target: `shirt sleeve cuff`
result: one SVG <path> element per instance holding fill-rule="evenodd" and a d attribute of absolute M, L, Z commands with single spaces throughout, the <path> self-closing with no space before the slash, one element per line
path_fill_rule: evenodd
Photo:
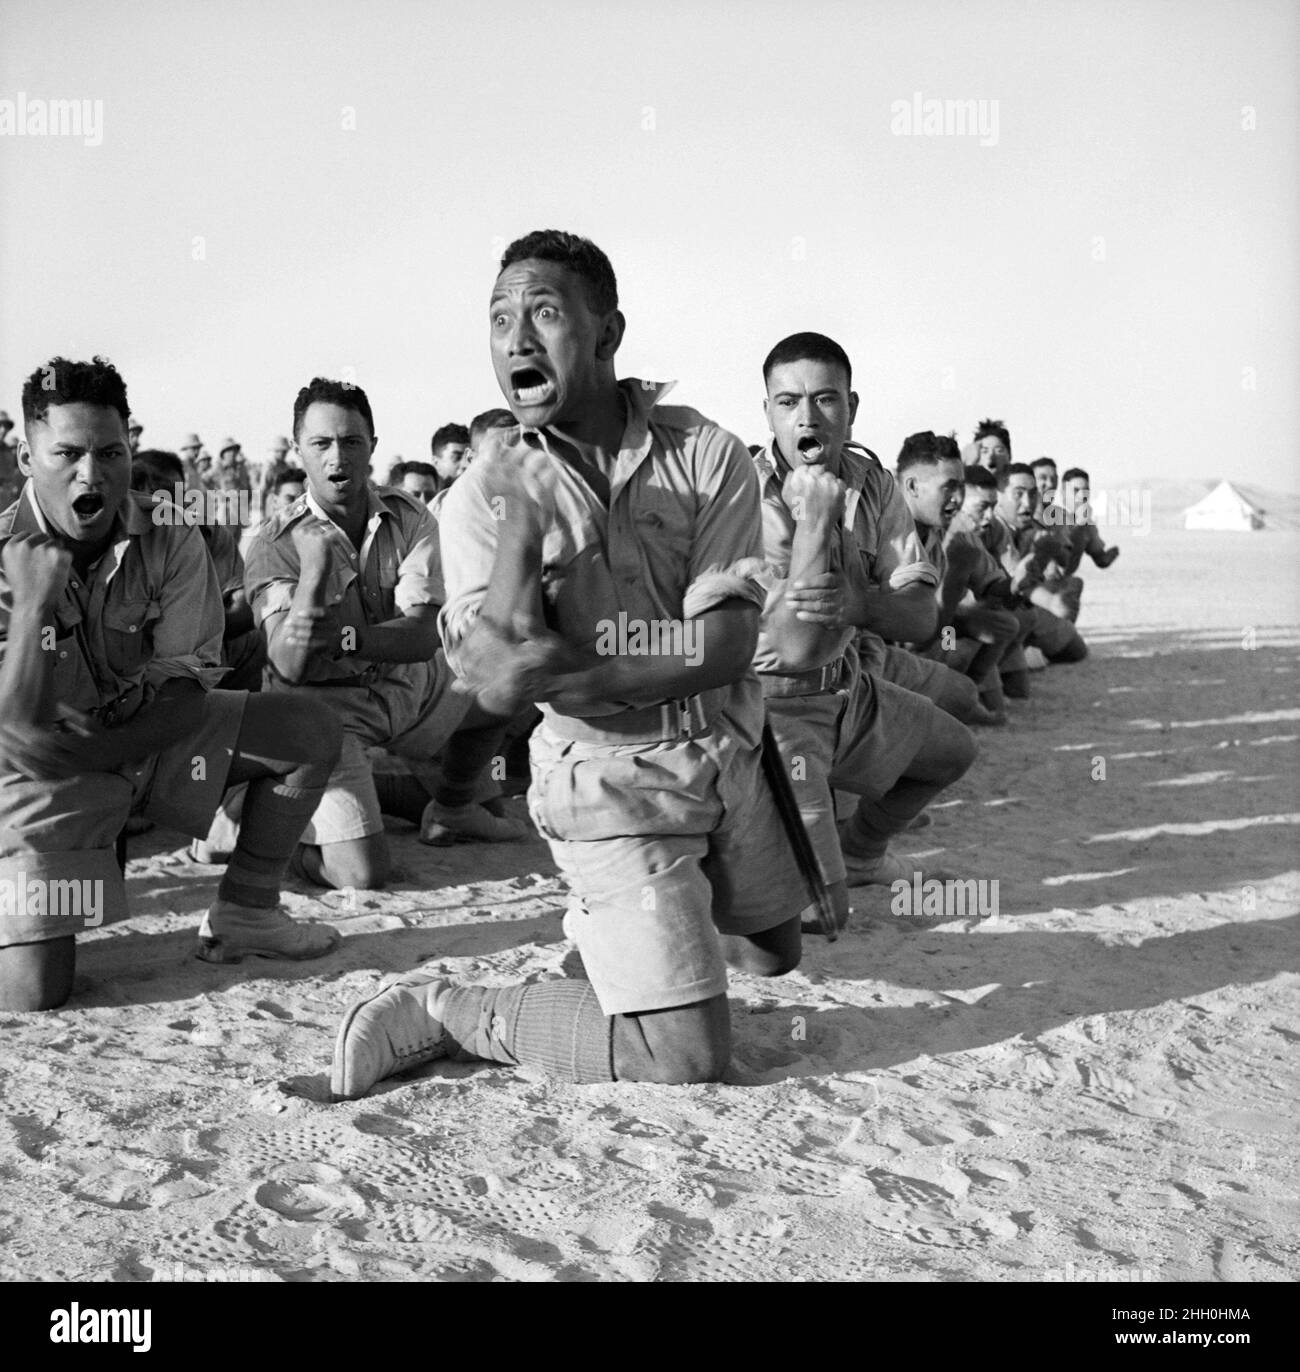
<path fill-rule="evenodd" d="M 180 658 L 152 661 L 146 669 L 146 680 L 155 690 L 168 680 L 180 678 L 196 680 L 206 691 L 215 689 L 229 669 L 223 666 L 211 666 L 196 656 L 188 655 Z"/>
<path fill-rule="evenodd" d="M 929 563 L 914 563 L 898 567 L 890 576 L 889 585 L 890 590 L 899 590 L 911 585 L 918 584 L 938 587 L 940 579 L 937 570 Z"/>
<path fill-rule="evenodd" d="M 688 588 L 683 599 L 683 616 L 688 619 L 698 617 L 728 599 L 739 598 L 761 608 L 767 599 L 766 590 L 758 579 L 764 575 L 765 565 L 761 559 L 747 557 L 727 569 L 709 567 Z"/>

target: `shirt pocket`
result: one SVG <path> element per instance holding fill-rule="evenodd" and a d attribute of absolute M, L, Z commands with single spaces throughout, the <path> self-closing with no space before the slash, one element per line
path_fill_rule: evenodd
<path fill-rule="evenodd" d="M 149 599 L 132 599 L 106 603 L 103 612 L 102 623 L 109 669 L 117 676 L 124 677 L 136 674 L 149 664 L 154 655 L 153 648 L 154 628 L 162 613 L 160 603 Z"/>

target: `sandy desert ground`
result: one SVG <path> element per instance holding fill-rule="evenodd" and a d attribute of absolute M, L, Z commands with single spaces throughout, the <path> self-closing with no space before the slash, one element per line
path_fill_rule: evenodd
<path fill-rule="evenodd" d="M 900 850 L 1000 884 L 998 915 L 917 934 L 891 920 L 887 893 L 858 891 L 849 932 L 834 945 L 810 939 L 800 971 L 781 980 L 734 979 L 737 1055 L 727 1083 L 686 1088 L 562 1085 L 498 1067 L 436 1064 L 352 1104 L 329 1104 L 326 1070 L 339 1013 L 383 973 L 425 962 L 459 977 L 488 980 L 564 975 L 573 962 L 559 926 L 564 897 L 544 847 L 427 849 L 393 826 L 403 878 L 385 893 L 332 893 L 323 902 L 347 937 L 340 953 L 318 964 L 212 968 L 191 958 L 193 935 L 218 873 L 175 857 L 181 836 L 157 831 L 131 842 L 131 918 L 83 937 L 75 998 L 55 1014 L 0 1016 L 0 1276 L 12 1280 L 981 1280 L 1294 1280 L 1300 1273 L 1297 986 L 1300 982 L 1300 767 L 1300 534 L 1128 536 L 1118 564 L 1089 575 L 1081 625 L 1095 649 L 1086 664 L 1041 673 L 1009 729 L 983 732 L 977 765 Z M 298 887 L 288 902 L 314 908 Z"/>

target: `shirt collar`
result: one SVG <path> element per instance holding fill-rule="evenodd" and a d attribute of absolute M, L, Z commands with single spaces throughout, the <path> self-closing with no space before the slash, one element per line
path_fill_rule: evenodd
<path fill-rule="evenodd" d="M 137 497 L 134 492 L 128 492 L 116 514 L 112 528 L 111 543 L 116 544 L 130 538 L 145 534 L 153 527 L 151 499 Z M 37 499 L 34 483 L 28 479 L 21 492 L 19 507 L 14 519 L 13 532 L 37 532 L 50 536 L 55 536 Z"/>
<path fill-rule="evenodd" d="M 851 488 L 861 485 L 863 476 L 868 468 L 882 466 L 874 454 L 864 446 L 849 440 L 841 447 L 839 479 Z M 774 479 L 779 487 L 783 485 L 785 479 L 793 469 L 778 449 L 774 435 L 762 451 L 754 456 L 755 466 L 762 478 Z"/>
<path fill-rule="evenodd" d="M 395 517 L 393 513 L 379 498 L 373 482 L 367 480 L 366 489 L 367 504 L 366 517 L 366 529 L 372 528 L 376 520 L 385 516 Z M 304 493 L 305 508 L 317 518 L 338 527 L 330 515 L 321 507 L 308 487 Z"/>
<path fill-rule="evenodd" d="M 654 406 L 676 385 L 675 381 L 655 382 L 629 377 L 618 382 L 618 388 L 627 406 L 627 416 L 618 456 L 610 481 L 610 505 L 650 451 L 653 440 L 650 425 Z M 543 427 L 521 426 L 521 435 L 533 446 L 540 446 L 554 457 L 554 450 L 550 445 L 551 434 Z"/>

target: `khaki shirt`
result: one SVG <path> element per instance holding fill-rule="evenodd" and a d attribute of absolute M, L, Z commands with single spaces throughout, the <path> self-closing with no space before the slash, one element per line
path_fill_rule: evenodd
<path fill-rule="evenodd" d="M 957 527 L 955 518 L 947 532 L 943 534 L 937 554 L 932 551 L 936 531 L 931 531 L 931 539 L 927 546 L 927 552 L 932 558 L 941 557 L 940 571 L 945 580 L 948 574 L 949 550 L 957 545 L 968 551 L 973 559 L 973 568 L 967 575 L 963 594 L 968 592 L 976 599 L 982 598 L 998 583 L 1006 580 L 1006 572 L 987 549 L 977 534 L 970 530 Z"/>
<path fill-rule="evenodd" d="M 999 509 L 995 509 L 992 519 L 984 535 L 985 546 L 1000 563 L 1009 575 L 1014 575 L 1019 562 L 1034 550 L 1035 540 L 1042 531 L 1038 525 L 1032 522 L 1024 529 L 1018 528 L 1005 518 Z M 1027 587 L 1042 578 L 1031 570 L 1023 584 Z"/>
<path fill-rule="evenodd" d="M 870 450 L 851 443 L 842 449 L 838 476 L 848 489 L 839 539 L 831 548 L 830 568 L 875 589 L 900 589 L 913 584 L 938 585 L 940 575 L 925 556 L 911 515 L 896 482 Z M 763 624 L 786 592 L 796 521 L 781 492 L 789 468 L 771 443 L 752 459 L 761 483 L 765 571 L 760 581 L 767 593 Z M 772 641 L 765 629 L 761 632 L 754 665 L 759 673 L 788 671 L 780 646 Z M 881 643 L 875 634 L 847 627 L 842 631 L 839 648 L 827 655 L 826 662 L 834 662 L 856 636 Z"/>
<path fill-rule="evenodd" d="M 300 574 L 300 559 L 292 534 L 298 524 L 311 519 L 326 529 L 332 560 L 326 586 L 326 604 L 338 608 L 341 625 L 377 624 L 392 620 L 420 606 L 437 606 L 441 589 L 436 576 L 438 528 L 422 503 L 398 489 L 367 486 L 367 521 L 361 549 L 357 551 L 341 528 L 331 520 L 308 491 L 285 510 L 270 518 L 252 539 L 246 558 L 245 589 L 257 623 L 272 632 L 266 621 L 290 610 Z M 310 661 L 305 685 L 331 679 L 341 680 L 367 674 L 369 687 L 396 703 L 401 696 L 423 697 L 432 669 L 430 662 L 375 663 L 344 653 L 334 659 L 315 654 Z"/>
<path fill-rule="evenodd" d="M 55 610 L 56 648 L 54 687 L 56 699 L 111 724 L 126 722 L 148 703 L 165 681 L 175 678 L 195 680 L 207 690 L 217 685 L 226 670 L 220 665 L 224 614 L 216 574 L 199 530 L 181 523 L 154 523 L 156 507 L 149 496 L 129 492 L 115 521 L 113 541 L 84 583 L 74 570 Z M 0 515 L 0 547 L 12 533 L 50 532 L 29 481 L 19 499 Z M 0 567 L 0 652 L 7 640 L 13 598 Z"/>
<path fill-rule="evenodd" d="M 242 592 L 244 587 L 245 567 L 237 536 L 231 527 L 218 524 L 205 524 L 199 526 L 215 568 L 223 601 L 236 591 Z"/>
<path fill-rule="evenodd" d="M 742 441 L 689 408 L 657 404 L 669 385 L 626 379 L 618 384 L 627 405 L 626 428 L 611 480 L 608 510 L 580 475 L 553 447 L 546 429 L 494 429 L 484 442 L 549 453 L 557 475 L 555 516 L 543 539 L 543 602 L 548 625 L 575 647 L 594 653 L 599 639 L 623 614 L 629 622 L 687 621 L 736 596 L 760 607 L 765 595 L 752 576 L 761 570 L 762 544 L 757 483 Z M 456 479 L 441 506 L 441 542 L 448 597 L 439 620 L 449 662 L 457 666 L 457 649 L 480 609 L 495 559 L 499 513 L 482 484 L 483 463 L 479 460 Z M 590 718 L 659 702 L 658 696 L 603 702 Z M 704 693 L 710 705 L 721 706 L 730 688 Z"/>

